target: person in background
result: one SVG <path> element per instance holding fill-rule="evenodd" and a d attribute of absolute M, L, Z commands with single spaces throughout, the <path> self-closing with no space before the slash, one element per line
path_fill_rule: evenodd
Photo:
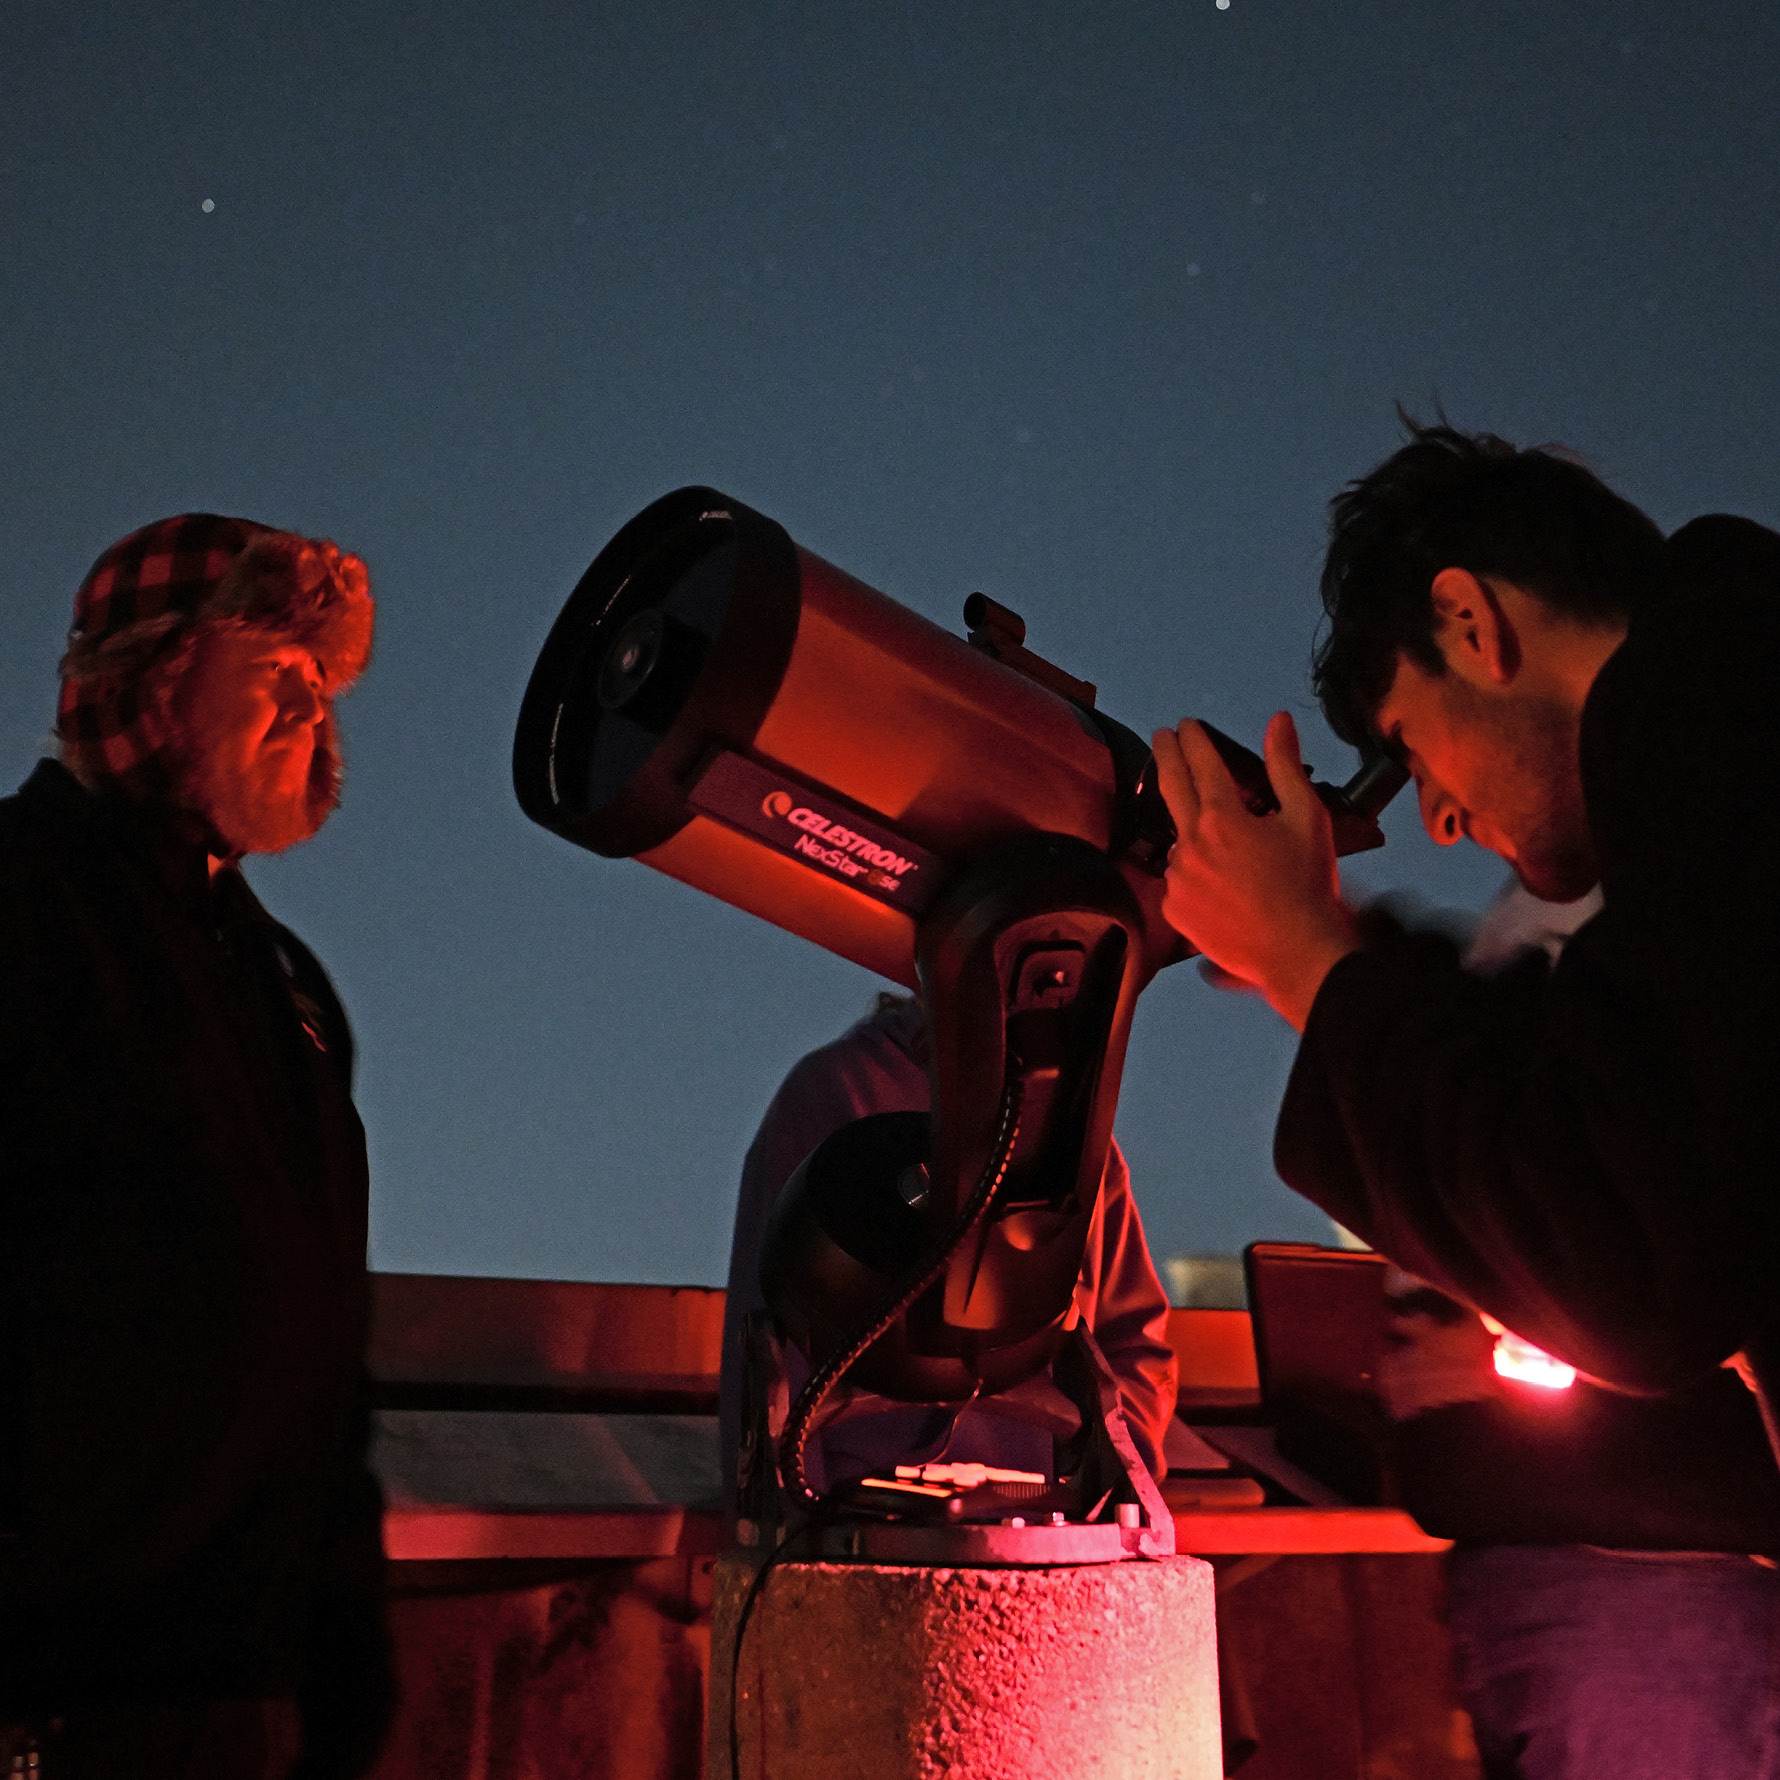
<path fill-rule="evenodd" d="M 104 551 L 80 587 L 62 673 L 58 748 L 0 808 L 0 1772 L 77 1780 L 345 1780 L 369 1767 L 391 1710 L 379 1490 L 366 1462 L 367 1174 L 364 1134 L 350 1096 L 353 1044 L 341 1006 L 314 955 L 262 908 L 239 870 L 244 855 L 282 851 L 315 833 L 338 801 L 341 771 L 333 703 L 367 665 L 374 616 L 364 564 L 334 546 L 240 519 L 189 513 L 145 527 Z"/>
<path fill-rule="evenodd" d="M 720 1400 L 720 1426 L 726 1487 L 733 1497 L 741 1424 L 741 1328 L 746 1315 L 765 1306 L 759 1283 L 759 1246 L 769 1211 L 793 1169 L 823 1140 L 850 1121 L 876 1113 L 930 1110 L 924 1015 L 914 999 L 885 993 L 869 1016 L 795 1065 L 771 1102 L 745 1159 L 737 1207 L 728 1278 Z M 1176 1402 L 1176 1360 L 1167 1339 L 1168 1302 L 1146 1245 L 1123 1154 L 1111 1144 L 1075 1299 L 1076 1307 L 1117 1377 L 1126 1421 L 1138 1454 L 1158 1478 L 1165 1474 L 1164 1436 Z M 931 1459 L 943 1447 L 950 1459 L 1045 1471 L 1050 1461 L 1049 1439 L 1036 1429 L 971 1408 L 957 1412 L 887 1404 L 879 1411 L 824 1430 L 821 1455 L 833 1473 L 857 1474 L 875 1465 Z"/>
<path fill-rule="evenodd" d="M 1780 1521 L 1780 1490 L 1755 1401 L 1734 1373 L 1721 1369 L 1665 1399 L 1633 1397 L 1601 1389 L 1421 1281 L 1394 1268 L 1386 1288 L 1396 1311 L 1378 1371 L 1380 1393 L 1396 1425 L 1395 1472 L 1405 1503 L 1427 1532 L 1457 1541 L 1447 1561 L 1448 1606 L 1458 1684 L 1490 1780 L 1780 1780 L 1780 1577 L 1771 1558 Z M 1548 972 L 1571 935 L 1602 908 L 1600 890 L 1568 904 L 1543 903 L 1512 882 L 1486 913 L 1465 953 L 1465 968 L 1481 976 Z"/>

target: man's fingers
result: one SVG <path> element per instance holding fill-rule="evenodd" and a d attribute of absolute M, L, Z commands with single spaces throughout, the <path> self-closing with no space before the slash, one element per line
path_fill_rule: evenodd
<path fill-rule="evenodd" d="M 1186 721 L 1179 726 L 1178 733 L 1183 754 L 1198 787 L 1201 809 L 1221 804 L 1231 811 L 1247 812 L 1241 793 L 1231 773 L 1199 721 Z"/>
<path fill-rule="evenodd" d="M 1197 820 L 1200 800 L 1193 774 L 1183 754 L 1179 739 L 1173 729 L 1160 729 L 1152 736 L 1152 747 L 1156 762 L 1158 787 L 1174 821 L 1177 834 L 1185 834 Z"/>
<path fill-rule="evenodd" d="M 1282 818 L 1289 830 L 1315 848 L 1333 866 L 1332 815 L 1312 784 L 1302 759 L 1295 723 L 1288 713 L 1279 712 L 1269 721 L 1264 740 L 1264 755 L 1270 779 L 1280 799 Z"/>
<path fill-rule="evenodd" d="M 1269 777 L 1282 810 L 1297 828 L 1310 804 L 1318 802 L 1304 769 L 1299 740 L 1294 721 L 1288 712 L 1279 711 L 1269 721 L 1264 735 L 1263 754 Z"/>

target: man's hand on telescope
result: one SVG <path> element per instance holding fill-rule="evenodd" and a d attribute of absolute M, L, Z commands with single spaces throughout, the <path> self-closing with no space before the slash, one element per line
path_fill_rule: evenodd
<path fill-rule="evenodd" d="M 1265 818 L 1251 815 L 1226 767 L 1199 723 L 1188 721 L 1153 736 L 1160 788 L 1179 837 L 1169 856 L 1164 911 L 1169 921 L 1219 969 L 1256 987 L 1282 1016 L 1301 1032 L 1327 971 L 1359 944 L 1354 918 L 1341 901 L 1330 818 L 1304 772 L 1294 722 L 1281 711 L 1268 724 L 1264 746 L 1265 765 L 1282 808 Z"/>

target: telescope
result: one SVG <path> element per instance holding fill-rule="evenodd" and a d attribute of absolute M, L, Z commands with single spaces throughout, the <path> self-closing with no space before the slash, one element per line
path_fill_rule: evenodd
<path fill-rule="evenodd" d="M 796 544 L 777 522 L 708 487 L 672 492 L 632 519 L 594 559 L 550 631 L 524 697 L 513 753 L 516 794 L 530 818 L 591 852 L 646 864 L 918 992 L 931 1031 L 932 1114 L 879 1114 L 838 1131 L 796 1170 L 774 1210 L 762 1249 L 762 1287 L 782 1329 L 814 1368 L 779 1449 L 795 1493 L 803 1493 L 803 1443 L 823 1398 L 843 1376 L 897 1401 L 957 1404 L 1017 1388 L 1060 1354 L 1104 1167 L 1132 1012 L 1143 986 L 1192 950 L 1162 917 L 1163 875 L 1174 836 L 1147 741 L 1097 709 L 1096 689 L 1027 649 L 1023 621 L 979 592 L 965 603 L 967 638 L 950 633 Z M 1383 844 L 1375 817 L 1407 777 L 1389 758 L 1369 761 L 1346 787 L 1318 784 L 1341 854 Z M 1255 815 L 1278 809 L 1262 760 L 1216 730 L 1211 736 Z"/>

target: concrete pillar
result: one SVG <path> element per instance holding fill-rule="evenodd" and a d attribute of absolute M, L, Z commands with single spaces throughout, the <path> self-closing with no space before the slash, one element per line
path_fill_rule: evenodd
<path fill-rule="evenodd" d="M 1200 1559 L 1178 1558 L 1039 1569 L 935 1568 L 784 1562 L 773 1567 L 743 1634 L 736 1718 L 740 1780 L 1177 1780 L 1218 1780 L 1222 1772 L 1212 1572 Z M 718 1560 L 705 1780 L 731 1780 L 730 1678 L 736 1616 L 759 1559 L 754 1552 L 736 1551 Z"/>

